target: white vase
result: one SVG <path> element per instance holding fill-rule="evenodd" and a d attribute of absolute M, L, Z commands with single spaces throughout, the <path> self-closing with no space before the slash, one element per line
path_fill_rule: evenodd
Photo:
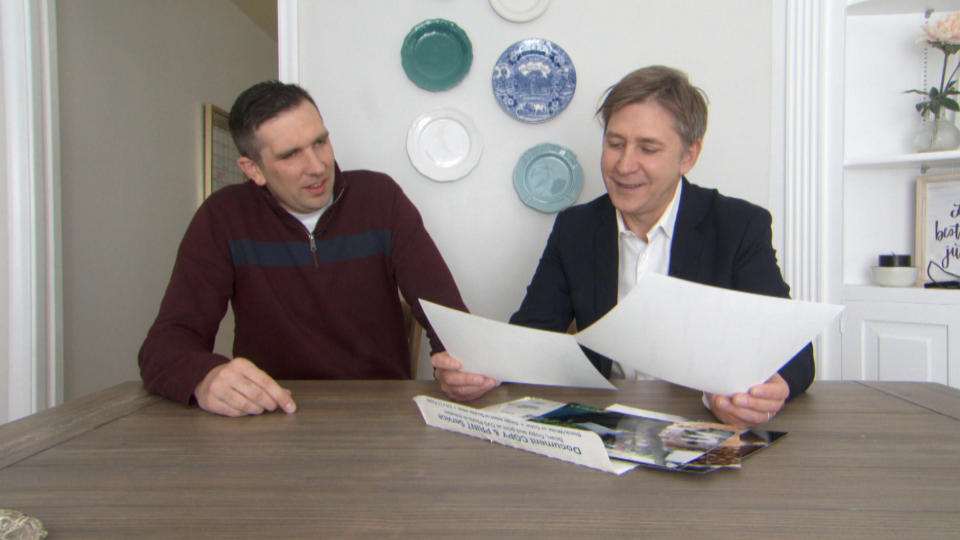
<path fill-rule="evenodd" d="M 914 149 L 918 152 L 929 152 L 954 150 L 960 147 L 960 131 L 955 124 L 953 111 L 943 111 L 939 117 L 931 119 L 922 119 L 922 123 L 913 140 Z"/>

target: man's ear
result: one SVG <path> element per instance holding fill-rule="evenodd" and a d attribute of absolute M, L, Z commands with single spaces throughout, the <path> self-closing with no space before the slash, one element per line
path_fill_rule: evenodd
<path fill-rule="evenodd" d="M 246 176 L 254 181 L 257 185 L 261 186 L 265 185 L 266 181 L 264 176 L 258 164 L 253 160 L 247 157 L 241 156 L 237 161 L 238 165 Z"/>
<path fill-rule="evenodd" d="M 698 140 L 686 148 L 681 159 L 680 173 L 684 175 L 690 171 L 696 163 L 702 150 L 702 141 Z"/>

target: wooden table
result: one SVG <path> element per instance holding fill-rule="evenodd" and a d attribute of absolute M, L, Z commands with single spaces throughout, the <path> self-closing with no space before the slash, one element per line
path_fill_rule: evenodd
<path fill-rule="evenodd" d="M 0 427 L 0 507 L 16 509 L 43 520 L 52 540 L 63 538 L 470 538 L 779 537 L 946 538 L 960 533 L 960 390 L 929 383 L 818 382 L 769 425 L 790 435 L 746 461 L 743 469 L 700 475 L 640 469 L 620 477 L 425 426 L 411 398 L 419 393 L 442 397 L 435 383 L 412 381 L 290 381 L 299 409 L 294 415 L 274 414 L 236 419 L 219 417 L 146 394 L 138 383 L 128 383 Z M 505 385 L 474 404 L 483 406 L 528 395 L 604 406 L 614 402 L 687 416 L 706 417 L 697 393 L 657 381 L 619 382 L 620 392 Z"/>

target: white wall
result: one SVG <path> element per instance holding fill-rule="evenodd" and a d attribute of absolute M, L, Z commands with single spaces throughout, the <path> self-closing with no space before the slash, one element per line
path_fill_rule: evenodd
<path fill-rule="evenodd" d="M 0 363 L 0 425 L 8 419 L 9 413 L 8 399 L 9 401 L 8 380 L 9 362 L 5 358 Z M 7 290 L 7 286 L 0 286 L 0 350 L 7 350 L 8 338 L 9 307 Z M 0 218 L 0 256 L 5 262 L 8 252 L 7 236 L 8 232 L 7 221 L 5 213 Z M 5 152 L 6 147 L 5 128 L 1 128 L 0 133 L 0 163 L 7 163 Z M 7 264 L 0 264 L 0 284 L 8 284 Z M 4 189 L 0 189 L 0 209 L 5 209 L 7 204 L 6 190 L 4 185 Z M 3 70 L 0 68 L 0 103 L 4 103 L 4 87 Z M 0 107 L 0 126 L 6 126 L 3 107 Z M 0 10 L 0 18 L 3 14 L 3 10 Z"/>
<path fill-rule="evenodd" d="M 756 0 L 718 2 L 714 0 L 553 0 L 542 17 L 527 23 L 512 23 L 500 18 L 486 1 L 423 0 L 398 2 L 375 0 L 302 0 L 297 3 L 299 81 L 314 95 L 330 130 L 341 168 L 368 168 L 391 173 L 418 207 L 454 274 L 469 307 L 477 314 L 504 320 L 519 306 L 555 217 L 528 208 L 515 196 L 511 172 L 522 151 L 541 142 L 555 142 L 575 151 L 587 175 L 580 203 L 604 193 L 599 173 L 600 127 L 593 114 L 603 91 L 632 69 L 653 63 L 683 68 L 710 97 L 710 122 L 700 163 L 688 176 L 693 181 L 771 208 L 771 172 L 782 163 L 771 164 L 771 141 L 781 136 L 771 133 L 773 39 L 784 39 L 771 26 L 775 2 Z M 524 124 L 503 113 L 492 95 L 490 78 L 495 61 L 507 46 L 526 37 L 547 37 L 565 49 L 576 65 L 578 82 L 574 100 L 562 114 L 543 124 Z M 437 183 L 418 174 L 405 154 L 405 137 L 410 124 L 419 114 L 450 105 L 472 117 L 485 140 L 481 161 L 469 176 L 453 183 Z M 455 21 L 472 40 L 474 58 L 470 72 L 456 88 L 436 94 L 422 90 L 407 79 L 400 64 L 400 45 L 411 27 L 424 19 L 440 17 Z"/>
<path fill-rule="evenodd" d="M 137 351 L 158 309 L 180 239 L 202 196 L 202 104 L 207 101 L 228 109 L 238 93 L 252 83 L 277 76 L 276 43 L 227 0 L 59 0 L 58 9 L 61 108 L 65 399 L 70 399 L 127 380 L 138 380 Z"/>

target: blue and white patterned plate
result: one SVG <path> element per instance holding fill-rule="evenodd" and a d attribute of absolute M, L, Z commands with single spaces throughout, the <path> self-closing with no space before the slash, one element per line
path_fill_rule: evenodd
<path fill-rule="evenodd" d="M 547 39 L 529 38 L 513 44 L 502 53 L 493 69 L 492 81 L 493 91 L 498 102 L 507 113 L 519 120 L 532 123 L 542 122 L 554 117 L 566 108 L 574 96 L 576 85 L 576 71 L 570 58 L 562 48 Z"/>
<path fill-rule="evenodd" d="M 575 203 L 581 192 L 584 180 L 583 172 L 575 154 L 570 150 L 554 143 L 543 143 L 526 150 L 518 160 L 513 173 L 514 185 L 519 197 L 526 205 L 546 213 L 558 212 Z"/>

